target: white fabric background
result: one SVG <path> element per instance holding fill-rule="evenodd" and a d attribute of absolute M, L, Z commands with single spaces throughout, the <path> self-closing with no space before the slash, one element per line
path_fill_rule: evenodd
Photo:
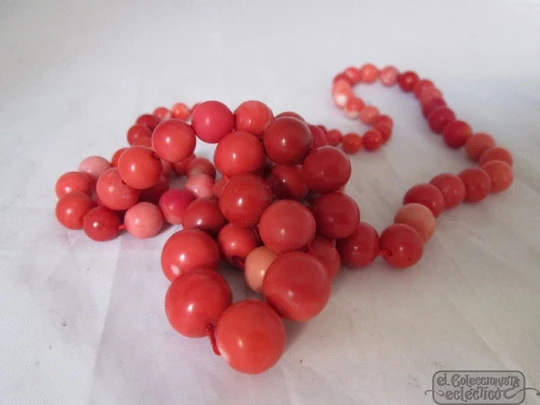
<path fill-rule="evenodd" d="M 263 1 L 77 1 L 1 0 L 0 7 L 0 207 L 0 403 L 5 404 L 366 404 L 430 404 L 431 375 L 439 369 L 520 369 L 526 374 L 529 386 L 540 388 L 540 274 L 539 270 L 540 190 L 540 1 Z M 172 332 L 163 313 L 163 299 L 168 284 L 159 267 L 160 248 L 173 229 L 152 240 L 141 241 L 125 235 L 109 243 L 93 243 L 80 232 L 67 231 L 56 224 L 54 184 L 60 173 L 76 169 L 81 159 L 92 154 L 110 155 L 125 142 L 125 131 L 139 114 L 178 101 L 222 100 L 233 108 L 245 99 L 262 99 L 276 111 L 294 110 L 314 122 L 346 130 L 363 129 L 358 122 L 347 121 L 333 105 L 329 93 L 331 78 L 342 68 L 367 62 L 414 70 L 435 81 L 459 116 L 470 122 L 475 130 L 490 132 L 515 155 L 515 183 L 509 191 L 476 205 L 462 206 L 441 216 L 420 264 L 398 273 L 379 260 L 366 271 L 344 272 L 336 279 L 330 304 L 318 317 L 302 325 L 287 324 L 290 339 L 285 355 L 271 371 L 259 376 L 238 375 L 213 353 L 207 341 L 186 339 Z M 391 221 L 407 188 L 444 171 L 459 171 L 469 165 L 461 151 L 450 150 L 428 130 L 413 98 L 396 90 L 366 85 L 357 92 L 395 118 L 394 137 L 380 152 L 352 157 L 354 172 L 348 190 L 361 206 L 362 218 L 381 230 Z M 246 295 L 240 272 L 227 272 L 238 300 Z M 530 392 L 527 404 L 540 403 Z"/>

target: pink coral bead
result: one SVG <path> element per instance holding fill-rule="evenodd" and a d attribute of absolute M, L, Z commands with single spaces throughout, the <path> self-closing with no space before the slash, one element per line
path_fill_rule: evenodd
<path fill-rule="evenodd" d="M 370 125 L 380 114 L 379 110 L 376 107 L 368 105 L 363 108 L 360 112 L 359 117 L 362 122 L 368 125 Z"/>
<path fill-rule="evenodd" d="M 373 83 L 377 80 L 378 74 L 378 70 L 376 66 L 372 64 L 365 64 L 360 68 L 361 80 L 362 82 L 369 83 Z"/>
<path fill-rule="evenodd" d="M 91 176 L 95 181 L 102 173 L 111 168 L 110 162 L 106 159 L 100 156 L 89 156 L 82 161 L 79 166 L 79 171 L 84 172 Z"/>
<path fill-rule="evenodd" d="M 245 279 L 247 284 L 253 291 L 258 292 L 262 291 L 263 280 L 268 268 L 277 256 L 277 254 L 265 246 L 260 246 L 251 251 L 246 258 L 245 263 Z"/>
<path fill-rule="evenodd" d="M 399 74 L 398 70 L 393 66 L 388 66 L 384 68 L 379 72 L 379 79 L 382 85 L 388 87 L 394 86 L 397 82 L 397 77 L 398 79 Z"/>
<path fill-rule="evenodd" d="M 425 241 L 429 240 L 433 234 L 435 229 L 436 221 L 435 217 L 429 208 L 421 204 L 415 203 L 411 203 L 402 206 L 395 215 L 394 223 L 400 223 L 408 225 L 415 229 Z"/>
<path fill-rule="evenodd" d="M 163 223 L 163 216 L 159 208 L 154 204 L 146 202 L 140 202 L 128 209 L 124 218 L 124 223 L 127 231 L 132 235 L 138 238 L 149 238 L 154 236 L 161 230 Z"/>
<path fill-rule="evenodd" d="M 212 196 L 212 190 L 214 183 L 214 179 L 210 176 L 203 173 L 199 173 L 189 177 L 185 184 L 185 188 L 190 191 L 198 198 L 203 198 Z"/>

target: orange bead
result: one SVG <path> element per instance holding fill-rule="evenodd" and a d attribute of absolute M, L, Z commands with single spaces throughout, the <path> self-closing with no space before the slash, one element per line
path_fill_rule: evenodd
<path fill-rule="evenodd" d="M 366 64 L 362 66 L 360 70 L 361 74 L 361 81 L 367 83 L 373 83 L 377 80 L 378 74 L 378 70 L 376 66 L 372 64 Z"/>
<path fill-rule="evenodd" d="M 435 217 L 429 208 L 419 203 L 410 203 L 401 207 L 396 214 L 394 219 L 394 223 L 400 223 L 408 225 L 415 229 L 425 241 L 429 240 L 433 234 L 435 229 L 436 221 Z"/>
<path fill-rule="evenodd" d="M 172 118 L 179 119 L 185 121 L 190 117 L 190 110 L 188 106 L 186 104 L 182 103 L 177 103 L 172 106 L 171 111 Z"/>
<path fill-rule="evenodd" d="M 380 114 L 379 110 L 376 107 L 368 105 L 363 108 L 360 112 L 359 117 L 361 121 L 367 125 L 371 125 L 371 124 Z"/>
<path fill-rule="evenodd" d="M 345 135 L 342 140 L 342 145 L 344 152 L 349 153 L 347 154 L 352 154 L 356 153 L 362 149 L 362 137 L 359 135 L 355 133 L 350 133 L 346 135 Z"/>
<path fill-rule="evenodd" d="M 388 87 L 394 86 L 397 82 L 397 77 L 398 79 L 399 74 L 398 70 L 393 66 L 387 66 L 379 71 L 379 79 L 382 85 Z"/>
<path fill-rule="evenodd" d="M 260 246 L 251 251 L 246 258 L 245 263 L 245 269 L 244 274 L 247 285 L 255 292 L 261 292 L 262 290 L 263 280 L 268 268 L 277 256 L 277 254 L 265 246 Z"/>
<path fill-rule="evenodd" d="M 375 130 L 368 130 L 364 135 L 362 139 L 362 144 L 364 148 L 368 151 L 374 151 L 378 149 L 382 146 L 383 142 L 383 138 L 381 133 L 379 131 Z"/>
<path fill-rule="evenodd" d="M 512 166 L 513 162 L 513 158 L 511 154 L 507 149 L 500 147 L 493 147 L 484 151 L 480 156 L 478 162 L 482 165 L 489 161 L 496 160 L 500 160 L 505 162 Z"/>
<path fill-rule="evenodd" d="M 477 161 L 481 155 L 484 151 L 495 146 L 495 142 L 494 138 L 490 135 L 485 133 L 476 133 L 469 137 L 466 142 L 465 147 L 465 151 L 468 158 L 473 161 Z"/>
<path fill-rule="evenodd" d="M 513 171 L 511 166 L 507 163 L 503 161 L 497 160 L 493 160 L 485 163 L 481 166 L 488 174 L 491 180 L 492 185 L 491 190 L 492 193 L 497 193 L 505 190 L 510 187 L 513 181 Z"/>

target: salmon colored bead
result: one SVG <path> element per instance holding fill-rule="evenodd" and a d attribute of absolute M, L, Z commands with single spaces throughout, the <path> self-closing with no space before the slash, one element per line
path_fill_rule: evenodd
<path fill-rule="evenodd" d="M 141 124 L 147 126 L 152 132 L 160 122 L 160 120 L 156 117 L 150 114 L 143 114 L 136 120 L 136 124 Z"/>
<path fill-rule="evenodd" d="M 480 165 L 482 165 L 489 161 L 496 160 L 500 160 L 505 162 L 512 166 L 513 162 L 513 158 L 511 154 L 507 149 L 500 147 L 493 147 L 484 151 L 480 156 L 478 161 Z"/>
<path fill-rule="evenodd" d="M 172 106 L 171 111 L 172 118 L 177 119 L 184 121 L 187 121 L 190 116 L 190 110 L 188 106 L 184 103 L 179 102 L 181 103 L 177 103 Z"/>
<path fill-rule="evenodd" d="M 122 181 L 118 168 L 111 168 L 103 173 L 98 179 L 96 185 L 96 193 L 99 200 L 103 205 L 113 210 L 126 210 L 132 206 L 135 205 L 140 195 L 140 191 L 129 186 Z"/>
<path fill-rule="evenodd" d="M 356 84 L 360 82 L 362 78 L 362 73 L 360 69 L 356 67 L 352 66 L 346 68 L 343 74 L 350 80 L 351 84 Z"/>
<path fill-rule="evenodd" d="M 263 279 L 270 265 L 278 255 L 266 246 L 259 246 L 250 252 L 246 258 L 245 263 L 245 280 L 248 286 L 254 291 L 259 293 L 262 292 Z"/>
<path fill-rule="evenodd" d="M 513 171 L 511 166 L 507 163 L 503 161 L 497 160 L 493 160 L 487 162 L 482 165 L 482 169 L 487 172 L 491 180 L 492 185 L 491 190 L 492 193 L 497 193 L 505 190 L 510 187 L 513 181 Z"/>
<path fill-rule="evenodd" d="M 478 202 L 486 198 L 491 191 L 492 183 L 489 175 L 483 168 L 469 168 L 462 171 L 459 176 L 464 182 L 466 189 L 465 201 L 472 203 Z"/>
<path fill-rule="evenodd" d="M 161 121 L 168 119 L 170 119 L 172 117 L 172 113 L 171 112 L 168 108 L 161 106 L 159 107 L 158 107 L 153 111 L 153 115 L 159 119 Z"/>
<path fill-rule="evenodd" d="M 374 261 L 379 251 L 379 237 L 377 231 L 370 225 L 363 222 L 359 222 L 352 235 L 344 239 L 337 240 L 336 247 L 344 264 L 353 268 L 357 268 L 366 267 Z"/>
<path fill-rule="evenodd" d="M 425 89 L 429 87 L 434 87 L 434 85 L 432 81 L 427 79 L 419 79 L 414 86 L 413 91 L 414 94 L 416 98 L 420 97 L 420 96 L 424 89 Z"/>
<path fill-rule="evenodd" d="M 330 146 L 337 146 L 341 143 L 342 139 L 342 134 L 339 130 L 335 129 L 331 129 L 333 130 L 329 130 L 326 134 L 327 139 Z"/>
<path fill-rule="evenodd" d="M 415 72 L 411 71 L 406 71 L 398 76 L 398 84 L 403 91 L 406 92 L 412 92 L 419 78 L 417 74 Z"/>
<path fill-rule="evenodd" d="M 361 76 L 361 81 L 365 83 L 373 83 L 377 80 L 378 74 L 378 70 L 376 66 L 372 64 L 365 64 L 360 68 Z"/>
<path fill-rule="evenodd" d="M 332 88 L 332 95 L 335 105 L 341 108 L 344 108 L 348 100 L 354 96 L 351 86 L 341 82 L 337 82 L 339 83 L 334 84 Z"/>
<path fill-rule="evenodd" d="M 259 101 L 250 100 L 244 102 L 238 106 L 234 113 L 235 117 L 236 129 L 238 131 L 245 131 L 255 135 L 261 138 L 268 125 L 275 119 L 272 110 L 265 104 Z"/>
<path fill-rule="evenodd" d="M 431 179 L 430 183 L 438 188 L 441 192 L 443 196 L 445 210 L 451 209 L 462 203 L 465 199 L 466 191 L 465 185 L 460 177 L 456 175 L 447 173 L 438 175 Z"/>
<path fill-rule="evenodd" d="M 466 142 L 469 137 L 472 133 L 472 129 L 466 122 L 457 120 L 448 123 L 443 129 L 442 134 L 444 141 L 446 145 L 452 148 L 459 148 L 463 146 Z"/>
<path fill-rule="evenodd" d="M 410 267 L 419 261 L 423 253 L 423 248 L 424 242 L 422 238 L 416 230 L 410 226 L 405 224 L 393 224 L 386 228 L 382 233 L 380 237 L 380 248 L 383 254 L 385 261 L 391 266 L 398 269 Z"/>
<path fill-rule="evenodd" d="M 204 198 L 212 196 L 212 189 L 214 185 L 214 179 L 210 176 L 203 173 L 199 173 L 194 175 L 189 176 L 185 184 L 185 188 L 190 191 L 198 198 Z"/>
<path fill-rule="evenodd" d="M 445 101 L 441 98 L 434 98 L 422 106 L 422 112 L 425 118 L 428 119 L 430 114 L 436 109 L 440 107 L 447 107 L 447 105 Z"/>
<path fill-rule="evenodd" d="M 344 136 L 342 140 L 342 147 L 345 153 L 352 154 L 359 152 L 362 148 L 362 138 L 359 134 L 353 133 L 349 133 Z"/>
<path fill-rule="evenodd" d="M 159 157 L 152 149 L 140 146 L 132 146 L 124 151 L 120 157 L 118 164 L 118 168 L 121 179 L 124 183 L 133 188 L 141 190 L 149 188 L 155 185 L 159 180 L 163 172 L 163 166 Z"/>
<path fill-rule="evenodd" d="M 494 138 L 490 135 L 486 133 L 477 133 L 470 136 L 467 140 L 465 147 L 465 151 L 468 158 L 473 161 L 477 161 L 482 153 L 486 150 L 495 146 L 495 142 Z"/>
<path fill-rule="evenodd" d="M 345 114 L 348 118 L 355 119 L 359 117 L 360 115 L 360 111 L 364 108 L 365 104 L 363 100 L 357 97 L 352 97 L 347 100 L 347 101 L 344 107 L 344 110 Z"/>
<path fill-rule="evenodd" d="M 89 156 L 82 161 L 79 166 L 79 171 L 88 174 L 94 181 L 105 171 L 111 168 L 111 163 L 104 158 L 100 156 Z"/>
<path fill-rule="evenodd" d="M 192 127 L 181 120 L 175 119 L 170 119 L 163 122 L 157 126 L 152 135 L 152 145 L 157 154 L 163 159 L 173 163 L 182 161 L 192 155 L 196 146 L 196 140 L 195 133 Z"/>
<path fill-rule="evenodd" d="M 443 194 L 441 192 L 436 186 L 426 183 L 422 183 L 414 186 L 407 191 L 403 199 L 403 204 L 418 203 L 423 205 L 430 209 L 434 216 L 437 217 L 444 211 L 445 205 Z"/>
<path fill-rule="evenodd" d="M 59 222 L 65 227 L 69 229 L 76 230 L 83 228 L 83 219 L 90 210 L 96 206 L 96 205 L 89 195 L 78 191 L 74 191 L 60 198 L 56 205 L 56 216 Z"/>
<path fill-rule="evenodd" d="M 434 133 L 438 134 L 442 133 L 443 129 L 447 125 L 451 122 L 455 121 L 456 117 L 454 112 L 448 107 L 441 106 L 432 110 L 428 117 L 428 124 L 430 128 Z"/>
<path fill-rule="evenodd" d="M 83 218 L 83 229 L 86 235 L 91 239 L 95 241 L 107 241 L 116 237 L 118 233 L 121 222 L 118 213 L 115 212 L 105 207 L 99 207 L 99 206 L 90 210 Z"/>
<path fill-rule="evenodd" d="M 364 135 L 362 139 L 362 145 L 366 151 L 375 151 L 379 149 L 382 145 L 384 141 L 381 132 L 374 130 L 368 130 Z"/>
<path fill-rule="evenodd" d="M 394 218 L 394 223 L 402 223 L 410 226 L 416 230 L 426 243 L 431 237 L 435 230 L 436 220 L 432 212 L 424 205 L 416 203 L 410 203 L 405 205 L 404 205 L 399 209 Z"/>
<path fill-rule="evenodd" d="M 58 198 L 61 198 L 67 194 L 74 192 L 81 192 L 86 194 L 90 196 L 92 194 L 94 186 L 94 180 L 87 173 L 79 172 L 68 172 L 59 177 L 56 183 L 55 191 Z"/>
<path fill-rule="evenodd" d="M 235 119 L 233 114 L 226 105 L 218 101 L 207 101 L 199 104 L 193 113 L 192 124 L 198 138 L 207 143 L 217 143 L 225 136 L 233 130 L 235 123 Z"/>
<path fill-rule="evenodd" d="M 134 237 L 143 239 L 152 237 L 158 234 L 163 225 L 163 217 L 159 208 L 154 204 L 147 202 L 140 202 L 129 208 L 126 212 L 124 218 L 124 222 L 127 232 L 134 236 Z"/>
<path fill-rule="evenodd" d="M 393 66 L 388 66 L 380 70 L 379 75 L 379 79 L 382 85 L 388 87 L 394 86 L 397 82 L 397 77 L 398 79 L 399 74 L 398 70 Z"/>
<path fill-rule="evenodd" d="M 367 125 L 371 125 L 371 124 L 380 114 L 379 110 L 376 107 L 372 106 L 365 106 L 360 112 L 359 117 L 362 122 Z"/>
<path fill-rule="evenodd" d="M 111 167 L 113 168 L 118 166 L 118 162 L 121 155 L 127 148 L 119 148 L 114 154 L 111 159 Z"/>
<path fill-rule="evenodd" d="M 159 200 L 159 206 L 166 221 L 170 224 L 177 225 L 181 224 L 185 213 L 189 205 L 195 200 L 195 196 L 188 189 L 170 189 L 162 194 Z"/>
<path fill-rule="evenodd" d="M 205 174 L 209 176 L 215 180 L 217 174 L 214 166 L 211 161 L 205 158 L 195 158 L 189 162 L 186 169 L 186 173 L 188 177 L 193 176 L 199 174 Z"/>

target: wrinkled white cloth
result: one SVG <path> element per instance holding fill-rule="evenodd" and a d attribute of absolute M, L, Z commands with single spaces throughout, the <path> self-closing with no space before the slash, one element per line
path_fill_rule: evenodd
<path fill-rule="evenodd" d="M 540 119 L 540 3 L 536 1 L 336 1 L 332 2 L 286 1 L 70 1 L 5 0 L 0 3 L 0 179 L 0 402 L 4 404 L 291 404 L 429 404 L 432 374 L 443 369 L 518 369 L 527 376 L 527 385 L 540 388 L 540 215 Z M 286 353 L 276 366 L 264 375 L 248 376 L 237 373 L 212 351 L 208 341 L 182 338 L 169 327 L 162 304 L 168 284 L 159 266 L 160 247 L 174 230 L 170 228 L 154 239 L 141 241 L 126 235 L 107 243 L 93 243 L 81 232 L 63 230 L 54 219 L 54 183 L 61 173 L 76 169 L 83 158 L 94 153 L 109 157 L 124 144 L 126 131 L 137 116 L 160 105 L 218 99 L 233 107 L 247 99 L 263 99 L 276 113 L 293 109 L 312 122 L 349 131 L 366 129 L 357 121 L 349 121 L 333 106 L 329 93 L 332 76 L 345 67 L 369 62 L 415 70 L 440 86 L 450 106 L 477 131 L 487 131 L 515 154 L 515 182 L 511 189 L 475 205 L 463 205 L 438 217 L 436 232 L 419 264 L 405 271 L 392 271 L 380 260 L 364 271 L 343 271 L 336 279 L 328 307 L 311 322 L 287 325 L 289 339 Z M 359 86 L 356 93 L 395 119 L 393 138 L 381 151 L 352 156 L 353 174 L 348 190 L 361 206 L 362 218 L 381 231 L 392 219 L 406 190 L 442 172 L 458 172 L 469 165 L 462 151 L 449 150 L 439 137 L 430 133 L 413 96 L 378 86 Z M 248 294 L 240 272 L 226 271 L 237 300 Z M 212 148 L 199 147 L 201 155 L 212 157 Z M 526 404 L 539 403 L 530 392 Z"/>

